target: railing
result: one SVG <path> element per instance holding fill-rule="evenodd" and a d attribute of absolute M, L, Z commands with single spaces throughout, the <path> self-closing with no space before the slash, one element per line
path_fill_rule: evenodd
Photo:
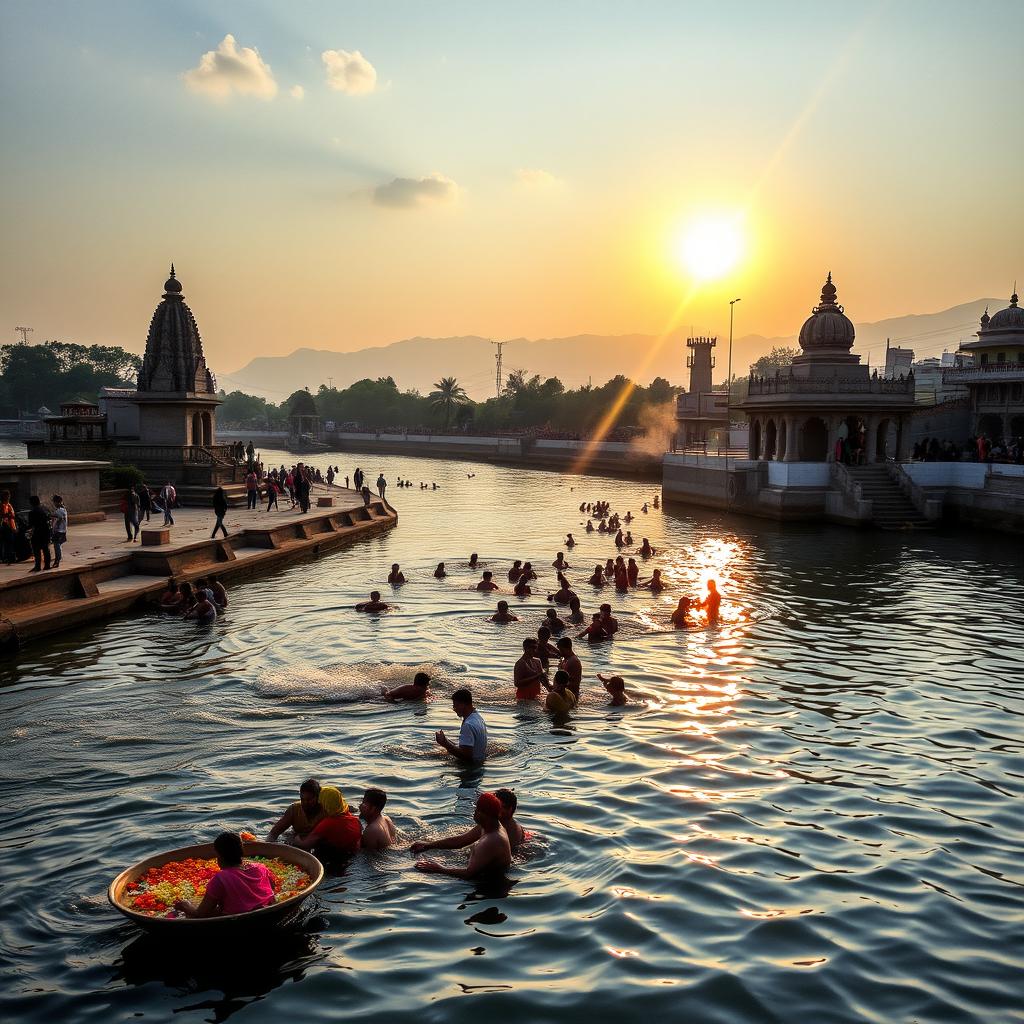
<path fill-rule="evenodd" d="M 865 501 L 860 483 L 850 474 L 846 466 L 840 462 L 831 462 L 830 467 L 830 475 L 833 482 L 843 493 L 856 502 L 861 502 Z"/>
<path fill-rule="evenodd" d="M 913 396 L 916 389 L 912 372 L 909 376 L 889 379 L 875 375 L 868 378 L 833 377 L 829 378 L 798 378 L 788 375 L 780 375 L 773 377 L 752 377 L 748 384 L 748 395 L 801 394 L 837 394 L 856 393 L 879 394 L 902 394 Z"/>
<path fill-rule="evenodd" d="M 930 520 L 936 520 L 942 517 L 942 501 L 929 496 L 922 486 L 910 476 L 899 462 L 886 462 L 885 466 L 890 477 L 900 488 L 903 493 L 923 517 Z"/>
<path fill-rule="evenodd" d="M 975 381 L 999 379 L 1012 380 L 1024 380 L 1024 362 L 1001 362 L 967 367 L 956 367 L 943 369 L 943 383 L 962 383 L 968 381 Z"/>

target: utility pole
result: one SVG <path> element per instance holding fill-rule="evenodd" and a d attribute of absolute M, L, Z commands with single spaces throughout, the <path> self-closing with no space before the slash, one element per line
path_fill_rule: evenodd
<path fill-rule="evenodd" d="M 334 389 L 333 380 L 334 380 L 333 376 L 329 376 L 328 379 L 329 388 L 332 390 Z"/>
<path fill-rule="evenodd" d="M 23 326 L 19 326 L 15 328 L 15 332 L 21 333 L 22 337 L 22 344 L 27 344 L 27 335 L 33 332 L 34 328 Z"/>
<path fill-rule="evenodd" d="M 502 353 L 503 345 L 507 342 L 501 341 L 491 341 L 491 344 L 495 346 L 497 350 L 495 355 L 496 361 L 496 397 L 501 397 L 502 379 Z"/>
<path fill-rule="evenodd" d="M 730 308 L 730 327 L 728 357 L 727 380 L 727 449 L 731 447 L 731 367 L 733 336 L 734 310 L 734 305 L 742 299 L 737 298 L 729 302 Z"/>

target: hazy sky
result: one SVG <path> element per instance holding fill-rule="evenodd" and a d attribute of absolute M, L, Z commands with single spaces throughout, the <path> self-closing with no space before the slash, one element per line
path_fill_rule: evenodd
<path fill-rule="evenodd" d="M 560 336 L 586 333 L 728 331 L 728 299 L 740 294 L 736 333 L 787 334 L 798 329 L 830 268 L 849 313 L 858 321 L 944 308 L 983 295 L 1003 295 L 1024 272 L 1022 2 L 750 3 L 420 3 L 47 2 L 6 0 L 0 49 L 3 264 L 0 268 L 0 339 L 15 340 L 15 325 L 33 325 L 35 338 L 115 343 L 140 351 L 172 258 L 199 323 L 210 365 L 226 374 L 254 357 L 306 346 L 348 350 L 416 335 Z M 739 219 L 747 253 L 723 280 L 696 286 L 674 255 L 689 223 L 708 214 Z"/>

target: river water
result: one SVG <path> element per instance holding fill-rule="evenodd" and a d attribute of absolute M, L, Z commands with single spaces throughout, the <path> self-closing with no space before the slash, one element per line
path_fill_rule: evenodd
<path fill-rule="evenodd" d="M 687 1020 L 702 1021 L 1020 1021 L 1024 923 L 1024 701 L 1021 696 L 1024 575 L 1019 537 L 866 533 L 822 526 L 782 526 L 695 509 L 638 512 L 655 485 L 475 463 L 337 454 L 333 462 L 441 484 L 440 490 L 390 489 L 401 522 L 386 535 L 232 588 L 229 613 L 211 629 L 142 613 L 34 645 L 0 664 L 3 806 L 2 1019 L 28 1021 L 227 1020 L 523 1021 Z M 207 840 L 225 827 L 265 832 L 311 773 L 357 799 L 366 785 L 384 786 L 403 841 L 464 828 L 480 788 L 515 787 L 523 824 L 535 833 L 500 889 L 415 872 L 406 848 L 358 858 L 323 886 L 300 929 L 270 944 L 202 955 L 156 947 L 106 904 L 105 886 L 122 867 L 159 850 Z M 512 701 L 511 669 L 524 635 L 534 632 L 547 606 L 543 596 L 512 602 L 519 624 L 487 623 L 496 599 L 472 592 L 471 550 L 503 581 L 512 557 L 533 560 L 546 590 L 567 529 L 578 538 L 569 575 L 590 611 L 599 601 L 584 579 L 615 550 L 609 537 L 584 534 L 578 503 L 599 498 L 635 513 L 634 538 L 649 537 L 674 588 L 656 600 L 646 591 L 611 598 L 623 628 L 614 643 L 583 650 L 584 700 L 567 723 Z M 482 770 L 462 770 L 440 754 L 431 734 L 456 727 L 447 693 L 469 684 L 490 729 L 493 755 Z M 713 577 L 725 595 L 723 625 L 679 633 L 666 626 L 674 595 L 697 592 Z M 424 706 L 386 706 L 375 694 L 423 667 L 435 677 L 436 698 Z M 399 561 L 409 579 L 386 616 L 360 616 L 351 609 Z M 608 708 L 594 673 L 621 673 L 636 698 L 626 709 Z M 452 577 L 431 578 L 443 558 Z"/>

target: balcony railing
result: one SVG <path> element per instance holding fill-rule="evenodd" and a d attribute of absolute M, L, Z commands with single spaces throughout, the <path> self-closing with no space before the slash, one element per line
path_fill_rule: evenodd
<path fill-rule="evenodd" d="M 905 377 L 891 378 L 880 377 L 875 374 L 868 378 L 850 378 L 837 376 L 829 378 L 799 378 L 781 374 L 771 377 L 751 377 L 748 386 L 748 395 L 805 394 L 900 394 L 913 396 L 915 391 L 914 377 L 912 373 Z"/>
<path fill-rule="evenodd" d="M 943 383 L 958 384 L 978 382 L 1024 381 L 1024 362 L 1001 362 L 969 367 L 955 367 L 943 369 Z"/>

